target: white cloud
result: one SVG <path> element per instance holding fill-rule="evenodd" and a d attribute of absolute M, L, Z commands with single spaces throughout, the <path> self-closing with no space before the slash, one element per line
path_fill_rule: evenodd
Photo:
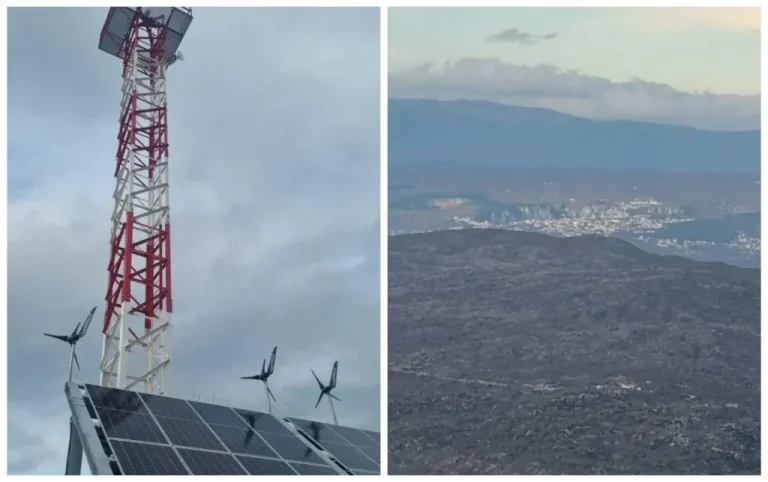
<path fill-rule="evenodd" d="M 666 7 L 664 8 L 628 8 L 616 9 L 621 24 L 625 27 L 643 28 L 653 30 L 678 30 L 696 28 L 709 28 L 750 32 L 761 28 L 760 7 Z"/>
<path fill-rule="evenodd" d="M 623 119 L 688 125 L 701 128 L 731 130 L 758 129 L 760 125 L 760 98 L 756 95 L 717 94 L 705 92 L 682 92 L 668 85 L 636 79 L 625 82 L 614 82 L 608 79 L 584 74 L 577 71 L 563 71 L 554 66 L 545 64 L 533 66 L 507 63 L 497 59 L 464 59 L 439 66 L 427 64 L 410 70 L 389 74 L 389 96 L 397 98 L 426 98 L 442 100 L 485 100 L 505 104 L 547 108 L 578 116 L 597 119 Z"/>

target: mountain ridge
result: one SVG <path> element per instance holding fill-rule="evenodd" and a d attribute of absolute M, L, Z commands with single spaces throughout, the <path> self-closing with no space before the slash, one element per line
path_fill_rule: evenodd
<path fill-rule="evenodd" d="M 457 239 L 466 236 L 491 239 L 495 237 L 505 240 L 517 239 L 526 243 L 544 245 L 553 244 L 560 244 L 564 246 L 587 246 L 592 249 L 603 246 L 629 254 L 638 258 L 684 269 L 694 269 L 704 267 L 728 271 L 733 274 L 746 273 L 752 273 L 747 276 L 756 276 L 759 282 L 759 268 L 747 268 L 739 267 L 720 261 L 699 261 L 677 255 L 666 255 L 651 253 L 627 241 L 614 236 L 606 236 L 593 234 L 565 237 L 558 237 L 540 233 L 492 228 L 466 228 L 460 230 L 456 229 L 438 230 L 390 235 L 389 246 L 399 248 L 405 240 L 417 239 L 428 243 L 431 239 L 443 237 L 448 233 L 461 233 Z"/>
<path fill-rule="evenodd" d="M 472 164 L 487 166 L 526 167 L 534 166 L 603 168 L 647 171 L 756 173 L 760 167 L 760 131 L 709 131 L 686 126 L 624 120 L 595 120 L 577 117 L 548 109 L 504 105 L 491 102 L 466 100 L 446 101 L 423 99 L 397 99 L 389 98 L 389 162 L 394 165 L 430 162 Z"/>

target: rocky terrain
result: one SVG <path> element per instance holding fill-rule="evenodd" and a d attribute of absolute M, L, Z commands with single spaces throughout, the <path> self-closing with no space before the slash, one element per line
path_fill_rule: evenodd
<path fill-rule="evenodd" d="M 760 474 L 760 329 L 759 270 L 651 254 L 615 238 L 592 236 L 558 238 L 536 233 L 472 229 L 391 236 L 389 243 L 389 474 Z"/>

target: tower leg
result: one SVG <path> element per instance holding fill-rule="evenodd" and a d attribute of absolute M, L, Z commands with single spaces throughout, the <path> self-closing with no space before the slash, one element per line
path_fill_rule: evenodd
<path fill-rule="evenodd" d="M 130 308 L 128 301 L 122 303 L 121 314 L 118 320 L 118 350 L 116 354 L 117 358 L 117 375 L 116 388 L 122 389 L 126 387 L 128 374 L 128 353 L 126 349 L 126 346 L 129 340 L 129 336 L 127 314 Z"/>
<path fill-rule="evenodd" d="M 338 425 L 336 414 L 332 400 L 333 399 L 329 396 L 331 395 L 329 393 L 327 398 L 328 398 L 332 414 L 334 423 L 336 425 Z"/>

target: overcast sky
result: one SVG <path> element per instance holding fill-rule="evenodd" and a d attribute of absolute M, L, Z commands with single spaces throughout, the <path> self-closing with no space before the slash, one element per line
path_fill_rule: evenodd
<path fill-rule="evenodd" d="M 506 104 L 550 108 L 578 116 L 603 119 L 625 119 L 682 124 L 703 128 L 735 130 L 760 128 L 760 8 L 525 8 L 394 8 L 389 10 L 389 93 L 391 97 L 488 100 Z"/>
<path fill-rule="evenodd" d="M 310 367 L 327 380 L 333 361 L 339 359 L 337 415 L 341 424 L 379 430 L 379 20 L 378 9 L 199 9 L 181 48 L 186 56 L 168 71 L 174 276 L 174 376 L 177 396 L 196 395 L 266 409 L 261 385 L 238 378 L 256 373 L 274 345 L 279 345 L 275 375 L 270 381 L 278 414 L 329 420 L 328 405 L 313 409 L 318 392 Z M 68 350 L 64 344 L 41 336 L 43 332 L 67 334 L 96 305 L 96 320 L 78 348 L 84 379 L 96 381 L 107 278 L 108 239 L 120 89 L 120 62 L 97 49 L 98 36 L 108 9 L 11 9 L 8 16 L 9 226 L 8 460 L 10 473 L 63 473 L 68 435 L 68 409 L 64 394 Z"/>

